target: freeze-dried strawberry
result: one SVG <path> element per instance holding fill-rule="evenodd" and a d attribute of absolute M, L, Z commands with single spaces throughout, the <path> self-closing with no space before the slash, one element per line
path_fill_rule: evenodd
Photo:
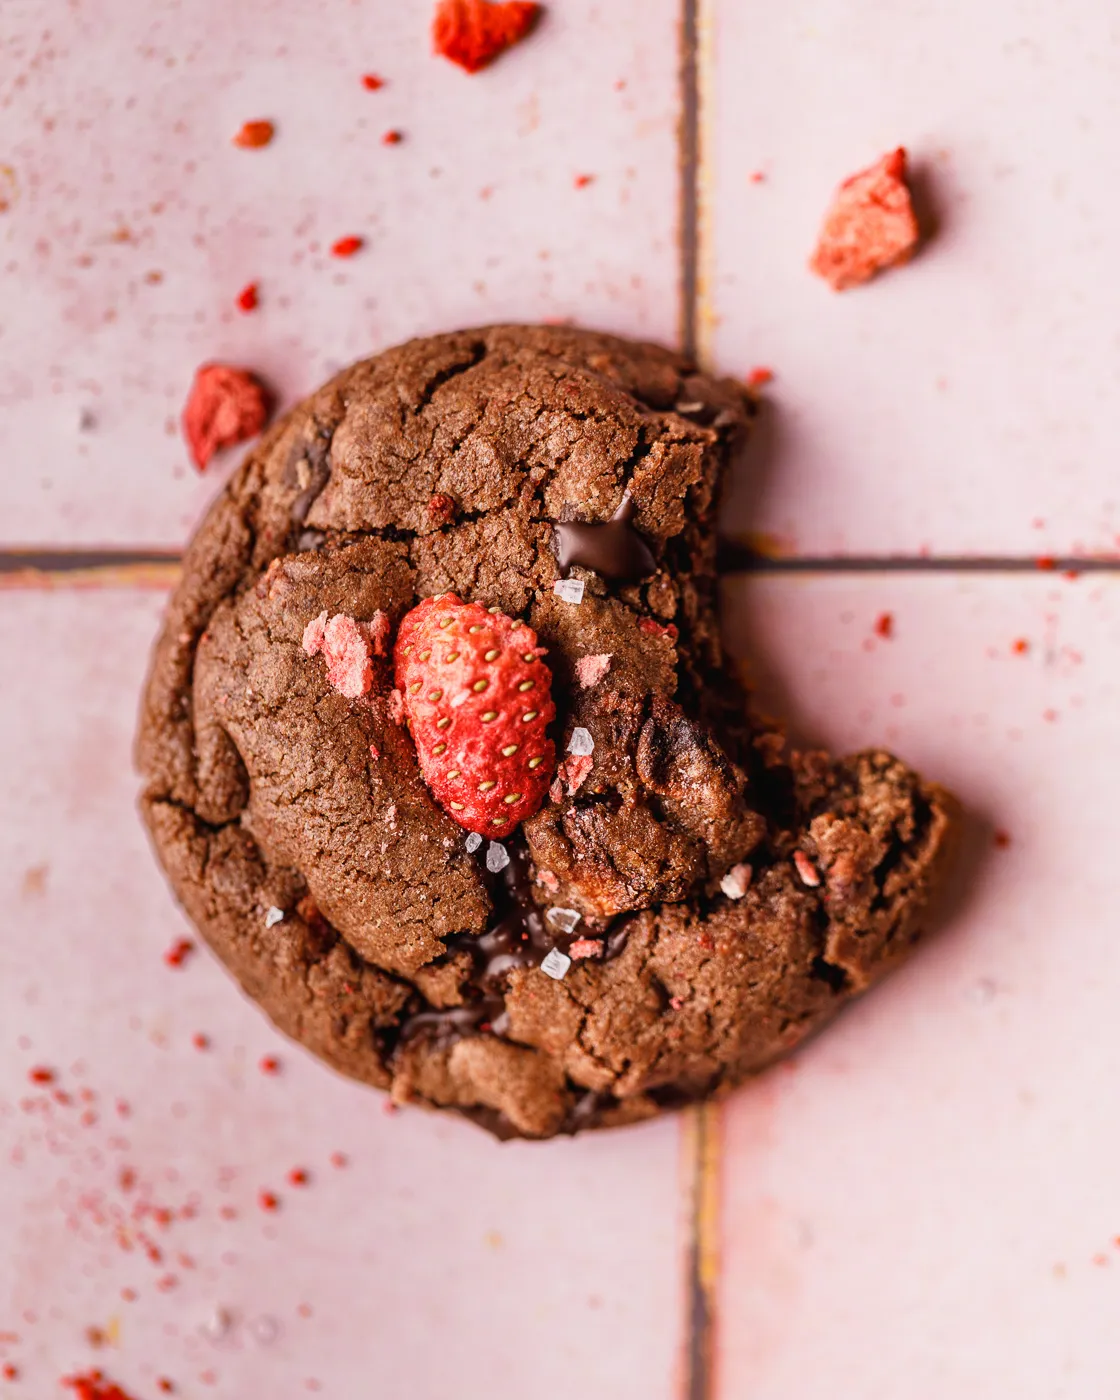
<path fill-rule="evenodd" d="M 266 395 L 262 386 L 248 370 L 227 365 L 212 363 L 199 367 L 182 415 L 182 427 L 194 464 L 203 471 L 216 451 L 247 440 L 261 431 L 269 414 Z"/>
<path fill-rule="evenodd" d="M 395 648 L 396 679 L 425 780 L 439 804 L 464 828 L 495 837 L 506 836 L 539 807 L 547 791 L 556 755 L 546 729 L 556 715 L 551 695 L 551 676 L 533 630 L 518 620 L 449 594 L 423 601 L 402 619 Z"/>
<path fill-rule="evenodd" d="M 906 181 L 906 150 L 900 147 L 884 156 L 872 166 L 849 178 L 840 186 L 827 213 L 809 266 L 826 281 L 839 292 L 862 284 L 883 269 L 907 260 L 918 241 L 919 231 Z"/>
<path fill-rule="evenodd" d="M 489 0 L 440 0 L 435 13 L 432 32 L 435 51 L 472 73 L 486 66 L 508 48 L 526 36 L 538 18 L 541 6 L 526 0 L 507 0 L 503 3 L 493 3 Z"/>

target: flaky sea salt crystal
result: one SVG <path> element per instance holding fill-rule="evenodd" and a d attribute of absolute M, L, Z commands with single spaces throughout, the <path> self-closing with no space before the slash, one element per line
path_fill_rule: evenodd
<path fill-rule="evenodd" d="M 571 604 L 580 604 L 583 600 L 585 585 L 583 580 L 575 579 L 562 579 L 554 582 L 553 591 L 564 601 Z"/>
<path fill-rule="evenodd" d="M 568 751 L 578 756 L 587 756 L 594 752 L 594 740 L 588 729 L 581 727 L 576 727 L 573 731 L 568 746 Z"/>
<path fill-rule="evenodd" d="M 467 852 L 472 853 L 478 850 L 482 843 L 482 835 L 476 832 L 472 832 L 467 835 L 465 844 Z"/>
<path fill-rule="evenodd" d="M 507 849 L 501 843 L 491 841 L 488 847 L 486 857 L 486 864 L 489 871 L 496 874 L 509 865 L 510 859 Z"/>
<path fill-rule="evenodd" d="M 270 928 L 283 921 L 285 917 L 284 910 L 276 906 L 272 906 L 267 910 L 264 921 L 266 928 Z"/>
<path fill-rule="evenodd" d="M 556 907 L 547 910 L 545 916 L 548 922 L 565 933 L 572 933 L 580 921 L 581 916 L 579 912 L 570 908 Z"/>
<path fill-rule="evenodd" d="M 554 947 L 542 961 L 541 968 L 546 974 L 555 980 L 562 980 L 571 966 L 571 959 Z"/>

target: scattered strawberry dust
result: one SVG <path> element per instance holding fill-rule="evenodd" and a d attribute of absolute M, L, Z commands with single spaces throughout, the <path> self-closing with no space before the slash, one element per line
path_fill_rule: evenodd
<path fill-rule="evenodd" d="M 77 1400 L 133 1400 L 122 1388 L 107 1379 L 100 1370 L 94 1370 L 84 1374 L 62 1379 L 61 1385 L 72 1390 Z"/>
<path fill-rule="evenodd" d="M 333 243 L 330 250 L 333 257 L 340 258 L 348 258 L 354 255 L 363 247 L 364 241 L 359 235 L 349 235 L 340 238 Z"/>
<path fill-rule="evenodd" d="M 183 432 L 193 461 L 199 470 L 204 470 L 216 452 L 248 440 L 260 432 L 268 417 L 267 397 L 261 383 L 247 369 L 216 363 L 202 365 L 197 372 L 182 415 Z"/>
<path fill-rule="evenodd" d="M 376 91 L 385 86 L 385 80 L 376 74 L 370 73 L 362 75 L 361 81 L 364 88 L 369 91 Z"/>
<path fill-rule="evenodd" d="M 874 625 L 874 631 L 877 636 L 885 640 L 893 637 L 894 633 L 894 621 L 893 614 L 885 612 L 879 615 Z"/>
<path fill-rule="evenodd" d="M 595 179 L 594 175 L 585 173 L 576 175 L 573 182 L 574 188 L 578 190 L 583 189 L 590 185 Z"/>
<path fill-rule="evenodd" d="M 181 968 L 193 952 L 195 946 L 192 940 L 180 937 L 164 954 L 164 960 L 167 965 L 173 968 Z"/>
<path fill-rule="evenodd" d="M 245 313 L 251 312 L 257 308 L 259 303 L 259 293 L 258 284 L 254 282 L 246 285 L 238 295 L 236 300 L 238 308 Z"/>
<path fill-rule="evenodd" d="M 539 18 L 541 6 L 528 0 L 507 0 L 503 3 L 493 3 L 489 0 L 439 0 L 433 20 L 432 31 L 434 51 L 471 73 L 479 71 L 528 34 Z"/>
<path fill-rule="evenodd" d="M 816 248 L 810 260 L 809 268 L 838 292 L 852 288 L 869 280 L 879 271 L 908 260 L 917 244 L 919 232 L 906 179 L 906 150 L 901 147 L 881 157 L 874 165 L 849 178 L 838 188 L 823 223 Z"/>
<path fill-rule="evenodd" d="M 247 149 L 257 149 L 267 146 L 273 139 L 275 132 L 274 124 L 266 119 L 246 122 L 234 137 L 233 142 L 236 146 Z"/>
<path fill-rule="evenodd" d="M 403 140 L 403 134 L 400 130 L 392 129 L 385 132 L 381 139 L 383 145 L 393 145 L 400 144 Z"/>
<path fill-rule="evenodd" d="M 756 390 L 765 386 L 774 380 L 774 371 L 767 366 L 756 366 L 749 371 L 746 378 L 747 389 Z"/>

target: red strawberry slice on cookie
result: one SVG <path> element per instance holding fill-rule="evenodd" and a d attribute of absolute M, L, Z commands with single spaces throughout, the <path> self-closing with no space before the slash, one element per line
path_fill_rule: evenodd
<path fill-rule="evenodd" d="M 441 806 L 461 827 L 495 838 L 505 837 L 538 809 L 547 793 L 555 762 L 555 749 L 546 729 L 556 716 L 551 694 L 552 677 L 534 631 L 519 620 L 448 594 L 419 603 L 401 621 L 394 652 L 396 681 L 426 783 Z"/>

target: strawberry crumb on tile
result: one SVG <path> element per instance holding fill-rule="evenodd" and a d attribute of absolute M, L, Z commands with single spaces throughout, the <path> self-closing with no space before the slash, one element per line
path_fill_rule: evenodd
<path fill-rule="evenodd" d="M 578 190 L 584 189 L 594 182 L 595 178 L 594 174 L 585 173 L 575 175 L 573 182 L 574 188 Z"/>
<path fill-rule="evenodd" d="M 5 1380 L 14 1381 L 18 1379 L 20 1374 L 18 1369 L 13 1363 L 6 1363 L 0 1372 Z"/>
<path fill-rule="evenodd" d="M 83 1374 L 62 1378 L 59 1384 L 75 1392 L 75 1400 L 133 1400 L 122 1388 L 107 1379 L 101 1370 L 93 1370 Z"/>
<path fill-rule="evenodd" d="M 259 1061 L 259 1068 L 262 1074 L 273 1076 L 281 1072 L 281 1063 L 279 1058 L 273 1055 L 266 1055 Z"/>
<path fill-rule="evenodd" d="M 755 170 L 750 173 L 748 177 L 749 184 L 760 184 L 764 182 L 766 178 L 765 173 L 761 170 Z"/>
<path fill-rule="evenodd" d="M 751 390 L 756 390 L 765 386 L 772 382 L 775 376 L 773 370 L 766 366 L 756 366 L 749 371 L 746 378 L 746 387 Z"/>
<path fill-rule="evenodd" d="M 1053 571 L 1057 569 L 1057 561 L 1053 556 L 1047 555 L 1041 555 L 1036 558 L 1035 564 L 1038 569 L 1044 571 Z"/>
<path fill-rule="evenodd" d="M 331 1165 L 337 1169 L 345 1169 L 349 1164 L 349 1159 L 346 1153 L 335 1151 L 330 1156 L 329 1160 Z"/>
<path fill-rule="evenodd" d="M 192 1044 L 197 1050 L 204 1051 L 211 1049 L 211 1042 L 209 1036 L 204 1033 L 197 1032 L 192 1035 Z"/>
<path fill-rule="evenodd" d="M 375 91 L 379 90 L 385 86 L 385 80 L 378 75 L 371 73 L 362 74 L 361 82 L 363 87 L 368 91 Z"/>
<path fill-rule="evenodd" d="M 337 614 L 330 618 L 325 611 L 307 623 L 301 643 L 304 651 L 310 658 L 322 653 L 326 662 L 328 681 L 338 693 L 349 699 L 356 699 L 366 694 L 372 685 L 371 642 L 368 630 L 347 614 Z"/>
<path fill-rule="evenodd" d="M 1029 643 L 1027 639 L 1023 638 L 1018 638 L 1012 643 L 1011 650 L 1014 655 L 1025 655 L 1029 650 Z"/>
<path fill-rule="evenodd" d="M 1011 844 L 1011 835 L 1005 830 L 1001 829 L 997 829 L 994 833 L 994 844 L 997 849 L 1007 849 Z"/>
<path fill-rule="evenodd" d="M 360 251 L 364 245 L 364 239 L 356 235 L 349 235 L 338 238 L 331 246 L 330 252 L 333 257 L 345 259 L 351 257 Z"/>
<path fill-rule="evenodd" d="M 837 292 L 860 286 L 884 269 L 907 261 L 917 244 L 919 232 L 906 179 L 906 149 L 902 146 L 880 158 L 875 164 L 842 182 L 827 211 L 809 267 Z"/>
<path fill-rule="evenodd" d="M 491 63 L 510 47 L 527 36 L 538 20 L 542 6 L 527 0 L 504 0 L 503 4 L 488 0 L 439 0 L 433 17 L 432 34 L 434 52 L 452 61 L 469 73 L 476 73 Z"/>
<path fill-rule="evenodd" d="M 33 1083 L 43 1085 L 55 1083 L 56 1077 L 55 1070 L 42 1066 L 31 1068 L 28 1075 L 29 1080 Z"/>
<path fill-rule="evenodd" d="M 381 141 L 383 145 L 394 145 L 399 144 L 404 140 L 403 133 L 397 129 L 389 129 L 382 136 Z"/>
<path fill-rule="evenodd" d="M 251 372 L 243 368 L 217 363 L 206 363 L 196 373 L 182 416 L 182 429 L 193 462 L 200 471 L 205 469 L 216 452 L 244 442 L 260 432 L 268 418 L 268 403 L 264 388 Z"/>
<path fill-rule="evenodd" d="M 873 629 L 876 635 L 885 640 L 894 637 L 894 617 L 890 612 L 883 612 L 877 618 Z"/>
<path fill-rule="evenodd" d="M 611 668 L 612 654 L 607 653 L 584 656 L 578 659 L 576 663 L 576 674 L 579 685 L 583 689 L 591 688 L 604 678 Z"/>
<path fill-rule="evenodd" d="M 247 313 L 257 309 L 259 302 L 259 288 L 257 283 L 253 282 L 246 285 L 237 296 L 236 303 L 241 312 Z"/>
<path fill-rule="evenodd" d="M 310 1181 L 310 1175 L 304 1168 L 293 1168 L 288 1174 L 287 1180 L 291 1186 L 301 1188 L 307 1186 Z"/>
<path fill-rule="evenodd" d="M 234 145 L 246 149 L 257 149 L 262 148 L 270 144 L 275 134 L 275 128 L 274 123 L 268 120 L 247 121 L 232 139 Z"/>
<path fill-rule="evenodd" d="M 274 1192 L 263 1190 L 258 1193 L 258 1204 L 261 1210 L 269 1213 L 278 1211 L 280 1204 L 279 1198 Z"/>
<path fill-rule="evenodd" d="M 179 938 L 164 954 L 164 963 L 173 968 L 182 967 L 187 959 L 194 951 L 195 945 L 192 940 L 185 938 Z"/>

